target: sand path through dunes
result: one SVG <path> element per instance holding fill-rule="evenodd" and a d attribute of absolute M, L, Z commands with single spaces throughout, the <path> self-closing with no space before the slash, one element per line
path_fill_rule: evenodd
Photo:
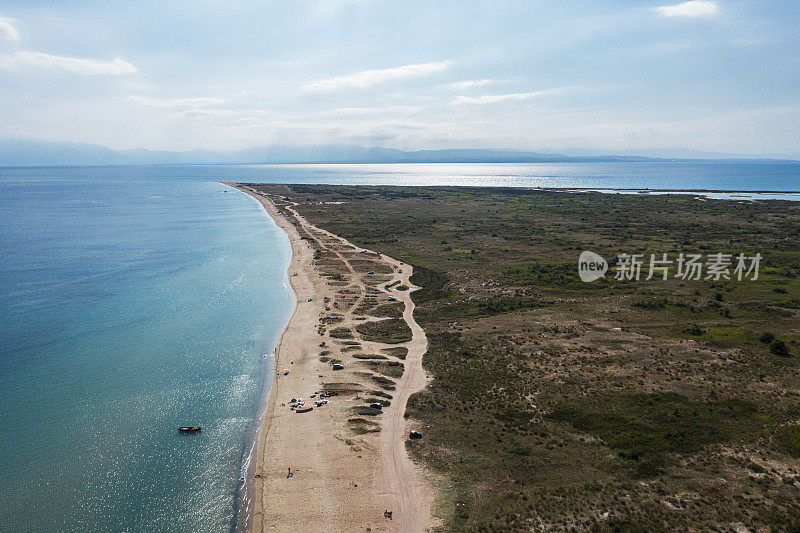
<path fill-rule="evenodd" d="M 390 411 L 383 423 L 383 429 L 380 435 L 380 443 L 383 479 L 395 507 L 400 531 L 423 531 L 430 522 L 430 509 L 433 497 L 433 493 L 428 483 L 408 456 L 404 440 L 407 436 L 407 424 L 403 416 L 409 397 L 425 387 L 428 380 L 422 365 L 422 357 L 427 349 L 427 339 L 423 330 L 413 318 L 414 305 L 408 292 L 402 300 L 405 304 L 404 318 L 412 329 L 412 340 L 405 345 L 409 350 L 404 374 L 398 382 L 394 402 L 395 408 Z M 410 287 L 414 287 L 407 278 L 411 275 L 410 269 L 404 269 L 400 279 Z"/>
<path fill-rule="evenodd" d="M 405 445 L 410 427 L 403 415 L 410 395 L 426 387 L 427 379 L 421 363 L 428 344 L 424 332 L 414 319 L 411 293 L 415 288 L 410 282 L 412 267 L 386 256 L 366 251 L 337 236 L 310 224 L 291 206 L 285 205 L 283 214 L 267 195 L 243 184 L 236 187 L 256 198 L 289 237 L 293 253 L 288 275 L 297 297 L 297 306 L 276 350 L 275 377 L 259 438 L 255 485 L 255 511 L 252 522 L 253 531 L 386 531 L 423 532 L 434 524 L 430 513 L 434 492 L 422 469 L 411 461 Z M 357 338 L 363 350 L 376 353 L 387 347 L 406 347 L 403 374 L 394 381 L 390 404 L 371 420 L 380 425 L 380 431 L 354 434 L 348 423 L 353 421 L 355 409 L 363 408 L 368 389 L 375 387 L 361 361 L 354 359 L 321 322 L 323 317 L 338 313 L 336 328 L 350 328 L 354 333 L 358 324 L 379 319 L 364 316 L 359 307 L 373 301 L 384 301 L 391 296 L 404 304 L 402 318 L 412 331 L 411 339 L 402 343 L 389 344 Z M 290 411 L 286 403 L 293 397 L 308 399 L 335 380 L 355 383 L 358 390 L 331 398 L 328 405 L 303 414 Z M 362 258 L 383 266 L 385 280 L 378 285 L 366 283 Z M 322 346 L 345 364 L 345 369 L 334 373 L 319 352 Z M 337 268 L 337 284 L 322 275 L 322 261 Z M 385 509 L 393 511 L 391 521 L 382 515 Z M 288 468 L 294 468 L 294 475 L 287 477 Z M 405 284 L 410 290 L 396 290 Z M 325 260 L 314 260 L 323 253 Z"/>
<path fill-rule="evenodd" d="M 397 383 L 392 406 L 383 421 L 380 436 L 380 457 L 381 465 L 376 487 L 388 499 L 387 508 L 393 510 L 393 520 L 399 532 L 423 532 L 431 525 L 430 509 L 434 493 L 419 468 L 411 460 L 406 450 L 407 426 L 404 415 L 409 397 L 426 386 L 428 379 L 422 365 L 422 358 L 427 349 L 427 337 L 413 317 L 414 305 L 410 294 L 418 288 L 409 281 L 414 268 L 397 260 L 382 254 L 382 259 L 393 267 L 395 274 L 393 279 L 383 284 L 384 287 L 397 281 L 409 287 L 409 291 L 395 291 L 391 294 L 404 304 L 403 318 L 412 330 L 412 341 L 403 344 L 408 350 L 404 373 Z M 302 225 L 318 229 L 306 221 L 296 210 L 291 209 Z M 350 246 L 349 241 L 324 230 L 318 230 Z"/>

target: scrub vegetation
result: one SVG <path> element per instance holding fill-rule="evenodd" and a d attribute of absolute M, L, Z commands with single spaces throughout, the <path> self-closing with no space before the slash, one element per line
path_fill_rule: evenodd
<path fill-rule="evenodd" d="M 629 531 L 769 529 L 790 530 L 800 527 L 800 272 L 800 204 L 791 202 L 712 200 L 686 195 L 620 195 L 521 189 L 268 185 L 257 187 L 289 198 L 309 221 L 372 251 L 382 252 L 414 266 L 416 320 L 424 327 L 430 344 L 423 363 L 434 378 L 427 389 L 410 400 L 407 414 L 425 428 L 424 438 L 407 443 L 412 455 L 435 471 L 442 480 L 436 510 L 446 531 L 562 530 Z M 758 281 L 656 279 L 636 281 L 614 281 L 612 271 L 595 283 L 580 282 L 576 261 L 582 250 L 592 250 L 613 263 L 619 253 L 667 254 L 761 253 L 763 257 Z M 358 334 L 387 341 L 397 334 L 390 319 L 358 325 Z M 375 361 L 371 380 L 384 391 L 393 389 L 383 362 Z M 366 432 L 369 426 L 356 417 L 351 424 Z"/>
<path fill-rule="evenodd" d="M 356 329 L 363 339 L 367 341 L 378 342 L 390 344 L 398 344 L 411 340 L 412 334 L 410 329 L 404 320 L 400 319 L 384 319 L 384 320 L 365 322 L 356 326 Z"/>

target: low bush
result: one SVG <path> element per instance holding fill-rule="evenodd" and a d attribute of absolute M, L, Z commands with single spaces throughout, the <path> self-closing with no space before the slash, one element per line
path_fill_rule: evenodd
<path fill-rule="evenodd" d="M 786 356 L 790 355 L 788 348 L 784 341 L 776 339 L 772 341 L 769 345 L 770 352 L 775 355 L 782 356 Z"/>

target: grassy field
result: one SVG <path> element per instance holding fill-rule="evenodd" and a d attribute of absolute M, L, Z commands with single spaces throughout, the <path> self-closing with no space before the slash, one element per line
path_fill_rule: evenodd
<path fill-rule="evenodd" d="M 679 529 L 733 530 L 737 527 L 782 531 L 800 527 L 800 319 L 800 204 L 788 202 L 745 202 L 697 199 L 691 196 L 642 196 L 513 189 L 292 186 L 258 186 L 293 203 L 308 220 L 355 243 L 414 265 L 416 316 L 431 343 L 423 363 L 434 379 L 428 389 L 412 398 L 407 413 L 425 427 L 424 439 L 408 442 L 410 451 L 439 475 L 441 485 L 436 510 L 445 531 L 555 530 L 656 531 Z M 577 259 L 582 250 L 592 250 L 612 262 L 620 253 L 663 254 L 762 253 L 759 280 L 693 280 L 669 279 L 615 280 L 611 271 L 602 280 L 583 284 L 577 276 Z"/>

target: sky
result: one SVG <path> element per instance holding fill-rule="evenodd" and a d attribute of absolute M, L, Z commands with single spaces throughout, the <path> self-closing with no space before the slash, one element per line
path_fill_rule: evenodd
<path fill-rule="evenodd" d="M 392 1 L 370 0 L 224 1 L 0 1 L 0 137 L 101 144 L 115 149 L 230 150 L 274 144 L 351 144 L 405 149 L 494 148 L 537 150 L 641 150 L 680 147 L 707 151 L 755 155 L 800 156 L 800 2 L 793 0 L 658 0 Z"/>

